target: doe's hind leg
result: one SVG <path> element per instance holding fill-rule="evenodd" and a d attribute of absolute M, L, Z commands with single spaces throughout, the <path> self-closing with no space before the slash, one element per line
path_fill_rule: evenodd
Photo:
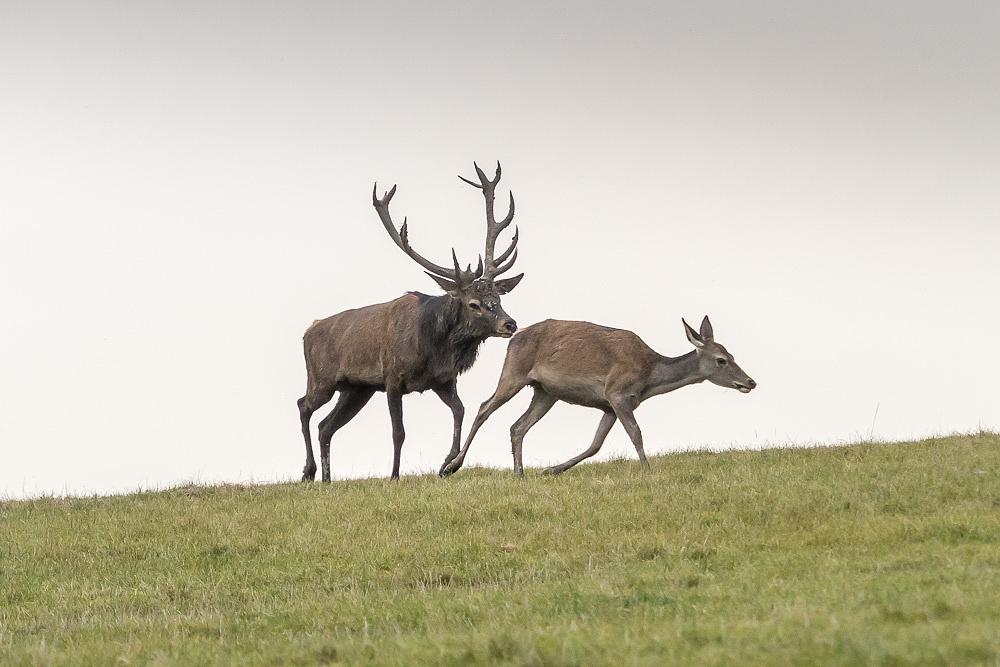
<path fill-rule="evenodd" d="M 460 469 L 475 436 L 479 429 L 489 416 L 507 402 L 523 388 L 526 383 L 521 381 L 511 382 L 504 382 L 504 377 L 501 377 L 501 382 L 492 396 L 482 403 L 471 427 L 465 443 L 460 453 L 442 466 L 439 475 L 443 477 L 450 475 Z"/>
<path fill-rule="evenodd" d="M 514 471 L 517 476 L 523 476 L 523 462 L 522 458 L 523 440 L 528 431 L 548 412 L 558 400 L 541 387 L 536 385 L 531 402 L 526 412 L 514 423 L 510 429 Z"/>
<path fill-rule="evenodd" d="M 612 427 L 617 419 L 615 413 L 610 411 L 605 411 L 596 431 L 592 442 L 589 448 L 579 455 L 570 459 L 564 463 L 546 468 L 542 473 L 548 475 L 561 473 L 576 465 L 583 460 L 593 456 L 599 451 Z"/>

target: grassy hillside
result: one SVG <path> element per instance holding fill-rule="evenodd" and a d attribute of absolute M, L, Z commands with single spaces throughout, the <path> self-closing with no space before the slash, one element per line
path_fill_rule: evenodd
<path fill-rule="evenodd" d="M 448 664 L 493 663 L 540 665 L 706 663 L 998 663 L 1000 659 L 1000 436 L 984 434 L 904 444 L 720 453 L 685 453 L 655 458 L 647 475 L 633 461 L 580 466 L 561 477 L 513 479 L 509 471 L 466 470 L 448 481 L 427 477 L 321 484 L 179 489 L 121 497 L 3 503 L 0 507 L 0 664 Z"/>

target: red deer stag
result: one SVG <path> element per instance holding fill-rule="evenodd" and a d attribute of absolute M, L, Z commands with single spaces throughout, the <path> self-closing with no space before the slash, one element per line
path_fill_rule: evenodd
<path fill-rule="evenodd" d="M 464 408 L 456 389 L 457 376 L 472 367 L 481 344 L 491 336 L 510 337 L 518 329 L 514 320 L 502 309 L 500 297 L 515 288 L 524 274 L 498 280 L 516 261 L 518 235 L 516 229 L 509 247 L 498 256 L 494 255 L 497 237 L 514 219 L 514 200 L 511 192 L 508 214 L 498 222 L 494 214 L 495 189 L 501 175 L 499 162 L 492 180 L 475 164 L 479 183 L 459 177 L 481 190 L 485 198 L 487 227 L 484 256 L 476 268 L 461 269 L 453 249 L 453 269 L 440 266 L 419 255 L 409 244 L 407 221 L 397 230 L 387 208 L 396 190 L 395 184 L 381 199 L 373 188 L 373 205 L 393 242 L 422 268 L 447 293 L 434 297 L 412 291 L 390 302 L 349 310 L 315 322 L 304 334 L 304 348 L 307 371 L 307 392 L 298 402 L 302 431 L 307 452 L 302 480 L 315 480 L 316 469 L 310 433 L 310 420 L 313 413 L 340 391 L 337 404 L 318 426 L 323 482 L 330 482 L 330 444 L 333 434 L 350 421 L 378 391 L 386 392 L 391 420 L 394 454 L 391 478 L 398 479 L 403 438 L 402 395 L 432 389 L 452 411 L 454 425 L 450 460 L 459 450 Z"/>
<path fill-rule="evenodd" d="M 695 350 L 677 358 L 662 356 L 650 348 L 634 332 L 601 326 L 587 322 L 547 320 L 526 328 L 511 341 L 497 389 L 481 406 L 460 454 L 445 463 L 441 470 L 443 477 L 459 470 L 478 430 L 490 415 L 527 385 L 532 385 L 534 392 L 529 408 L 510 429 L 515 473 L 523 476 L 522 443 L 527 431 L 542 418 L 558 400 L 599 409 L 604 412 L 590 447 L 581 454 L 561 464 L 545 469 L 544 474 L 559 474 L 597 453 L 616 420 L 620 420 L 631 440 L 643 466 L 648 467 L 641 431 L 634 416 L 634 409 L 648 398 L 706 380 L 747 394 L 757 385 L 735 362 L 732 355 L 720 344 L 715 342 L 711 323 L 706 315 L 698 333 L 682 320 L 688 340 L 695 346 Z"/>

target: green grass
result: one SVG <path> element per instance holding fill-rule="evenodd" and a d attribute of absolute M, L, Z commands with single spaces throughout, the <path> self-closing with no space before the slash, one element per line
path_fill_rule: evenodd
<path fill-rule="evenodd" d="M 986 433 L 909 443 L 718 453 L 693 452 L 656 457 L 647 475 L 633 461 L 582 465 L 560 477 L 515 479 L 509 471 L 470 470 L 444 481 L 431 476 L 338 483 L 183 488 L 116 497 L 0 503 L 0 664 L 388 664 L 659 665 L 667 663 L 772 664 L 1000 664 L 1000 436 Z"/>

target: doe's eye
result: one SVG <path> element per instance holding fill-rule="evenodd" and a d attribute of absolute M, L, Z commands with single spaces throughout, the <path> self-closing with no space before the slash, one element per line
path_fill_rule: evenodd
<path fill-rule="evenodd" d="M 469 308 L 475 311 L 481 311 L 481 307 L 479 302 L 474 301 L 470 301 L 468 304 Z"/>
<path fill-rule="evenodd" d="M 721 367 L 726 366 L 728 363 L 727 359 L 723 358 L 717 358 L 717 365 Z"/>

